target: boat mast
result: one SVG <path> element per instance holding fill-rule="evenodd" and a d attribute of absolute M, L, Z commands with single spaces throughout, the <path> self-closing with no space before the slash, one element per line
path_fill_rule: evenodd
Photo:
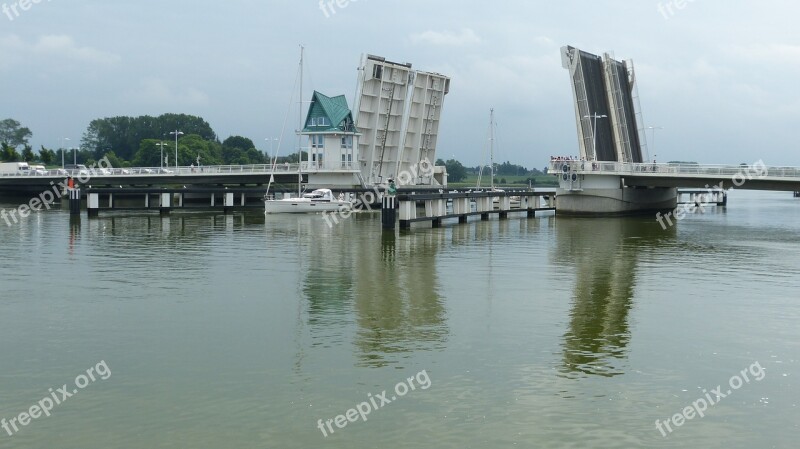
<path fill-rule="evenodd" d="M 303 90 L 303 74 L 304 52 L 304 46 L 300 44 L 299 82 L 298 125 L 298 159 L 299 163 L 298 168 L 298 197 L 302 196 L 302 162 L 303 164 L 302 155 L 302 136 L 299 131 L 303 129 L 303 102 L 302 98 Z"/>
<path fill-rule="evenodd" d="M 493 191 L 495 187 L 494 182 L 495 178 L 494 155 L 494 142 L 495 138 L 494 133 L 494 111 L 493 107 L 490 111 L 490 147 L 491 181 L 491 190 Z"/>

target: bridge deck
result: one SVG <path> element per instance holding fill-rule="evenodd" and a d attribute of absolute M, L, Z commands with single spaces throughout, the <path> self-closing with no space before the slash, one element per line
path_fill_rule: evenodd
<path fill-rule="evenodd" d="M 550 163 L 549 173 L 561 176 L 565 173 L 583 175 L 606 175 L 623 177 L 627 186 L 646 187 L 674 187 L 699 188 L 721 186 L 725 189 L 731 188 L 755 190 L 800 191 L 800 167 L 767 166 L 760 161 L 751 165 L 716 165 L 649 163 L 632 163 L 577 161 L 561 161 L 555 160 Z"/>

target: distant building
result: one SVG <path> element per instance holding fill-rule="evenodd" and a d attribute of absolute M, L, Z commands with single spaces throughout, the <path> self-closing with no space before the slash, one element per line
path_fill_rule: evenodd
<path fill-rule="evenodd" d="M 308 171 L 323 170 L 357 170 L 358 150 L 358 139 L 360 135 L 354 124 L 353 116 L 344 96 L 328 97 L 316 91 L 312 95 L 312 100 L 301 135 L 308 136 Z"/>

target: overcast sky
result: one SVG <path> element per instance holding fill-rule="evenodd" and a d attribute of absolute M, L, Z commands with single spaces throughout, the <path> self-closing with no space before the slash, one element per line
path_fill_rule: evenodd
<path fill-rule="evenodd" d="M 593 53 L 613 52 L 617 59 L 634 59 L 646 126 L 664 127 L 656 133 L 655 151 L 659 161 L 692 160 L 707 163 L 750 163 L 762 159 L 769 165 L 800 165 L 797 136 L 800 131 L 800 34 L 797 23 L 800 5 L 788 0 L 733 2 L 717 0 L 688 0 L 683 9 L 649 0 L 567 1 L 360 0 L 321 9 L 319 0 L 254 1 L 157 0 L 41 0 L 23 12 L 15 0 L 0 0 L 10 8 L 0 16 L 0 78 L 3 82 L 0 119 L 13 117 L 32 129 L 34 146 L 58 147 L 62 136 L 76 144 L 92 119 L 121 115 L 184 113 L 205 117 L 222 139 L 234 134 L 249 137 L 263 150 L 270 148 L 264 138 L 279 136 L 290 97 L 301 43 L 307 48 L 306 100 L 313 88 L 327 95 L 345 94 L 352 107 L 360 55 L 367 52 L 452 77 L 451 91 L 446 100 L 437 157 L 458 159 L 473 166 L 485 159 L 489 108 L 496 108 L 499 147 L 495 158 L 543 168 L 550 155 L 577 154 L 577 137 L 568 72 L 561 67 L 559 48 L 569 44 Z M 292 151 L 288 143 L 279 153 Z"/>

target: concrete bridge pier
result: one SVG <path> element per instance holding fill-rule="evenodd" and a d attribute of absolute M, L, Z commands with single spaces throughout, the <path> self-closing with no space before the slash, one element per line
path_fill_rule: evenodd
<path fill-rule="evenodd" d="M 170 215 L 172 207 L 173 197 L 172 193 L 161 193 L 160 196 L 161 201 L 159 211 L 161 216 L 166 216 Z"/>
<path fill-rule="evenodd" d="M 676 188 L 642 188 L 626 186 L 622 176 L 581 174 L 572 172 L 562 174 L 556 198 L 556 208 L 560 215 L 595 216 L 600 215 L 630 215 L 669 210 L 674 210 L 677 206 L 678 196 Z"/>
<path fill-rule="evenodd" d="M 493 197 L 480 197 L 475 199 L 476 207 L 476 211 L 480 213 L 481 220 L 485 221 L 489 220 L 489 212 L 494 211 L 493 201 Z"/>
<path fill-rule="evenodd" d="M 226 215 L 230 214 L 233 212 L 234 202 L 234 193 L 230 192 L 226 192 L 224 195 L 224 204 L 223 208 L 225 216 Z"/>

